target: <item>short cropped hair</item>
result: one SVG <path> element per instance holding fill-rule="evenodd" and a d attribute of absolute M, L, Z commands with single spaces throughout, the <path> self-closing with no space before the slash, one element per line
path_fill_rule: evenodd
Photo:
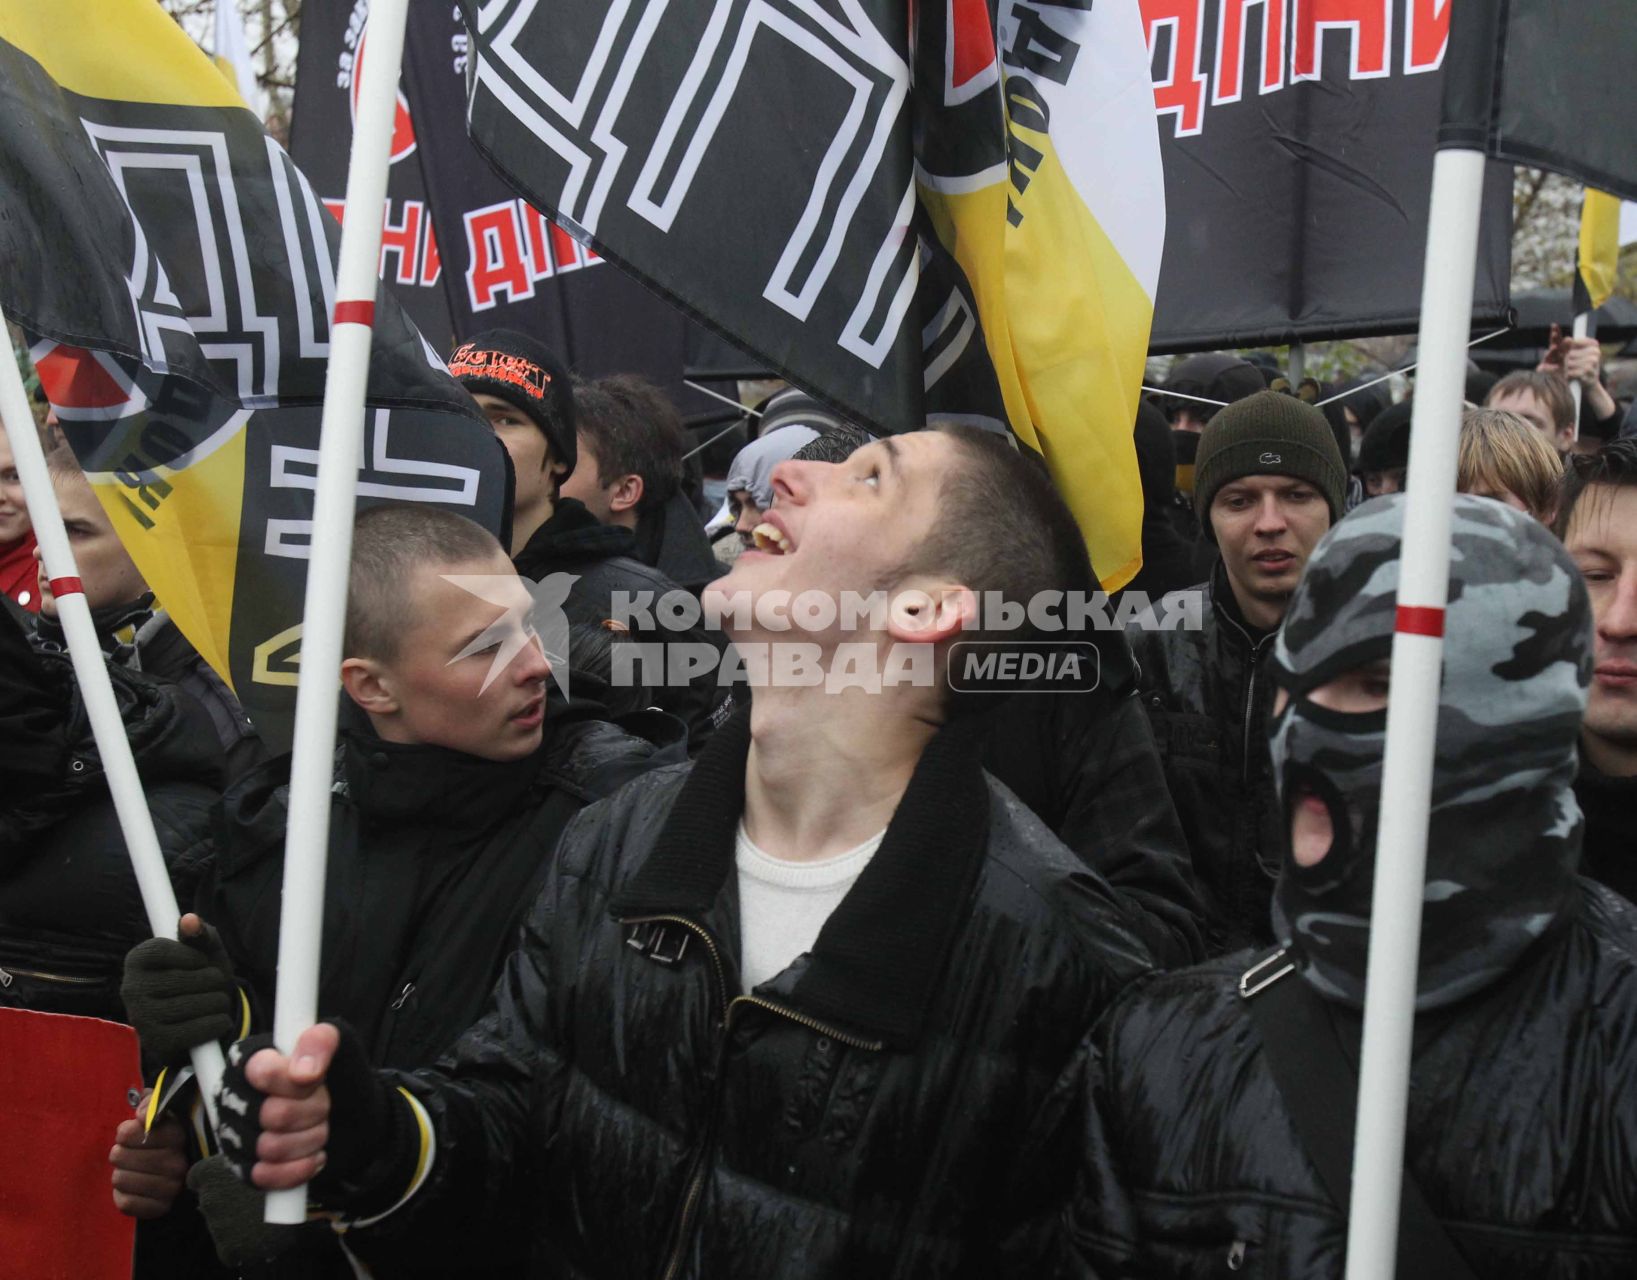
<path fill-rule="evenodd" d="M 621 373 L 578 385 L 575 390 L 578 429 L 596 455 L 599 476 L 605 483 L 618 476 L 636 474 L 643 479 L 643 493 L 635 508 L 639 514 L 665 505 L 681 487 L 684 476 L 683 455 L 688 452 L 689 438 L 679 411 L 659 387 L 639 375 Z"/>
<path fill-rule="evenodd" d="M 856 450 L 872 442 L 874 438 L 862 428 L 848 423 L 826 430 L 792 454 L 792 461 L 815 461 L 835 464 L 846 461 Z"/>
<path fill-rule="evenodd" d="M 1561 375 L 1552 371 L 1520 370 L 1504 375 L 1489 391 L 1485 401 L 1486 406 L 1493 406 L 1499 399 L 1523 391 L 1530 391 L 1548 408 L 1556 428 L 1560 431 L 1570 428 L 1576 420 L 1575 407 L 1567 380 Z"/>
<path fill-rule="evenodd" d="M 1457 491 L 1463 493 L 1507 490 L 1514 494 L 1537 520 L 1547 524 L 1552 520 L 1563 476 L 1563 459 L 1543 435 L 1521 416 L 1501 409 L 1469 409 L 1463 414 L 1459 440 Z"/>
<path fill-rule="evenodd" d="M 405 614 L 407 592 L 416 570 L 426 566 L 445 566 L 489 559 L 504 552 L 495 536 L 468 518 L 437 507 L 414 505 L 391 505 L 371 509 L 358 517 L 354 529 L 343 650 L 344 657 L 392 661 L 398 654 Z"/>
<path fill-rule="evenodd" d="M 1554 531 L 1560 539 L 1566 540 L 1572 516 L 1576 508 L 1589 489 L 1599 485 L 1610 490 L 1637 485 L 1637 438 L 1627 437 L 1611 441 L 1595 454 L 1572 454 L 1568 456 L 1558 499 Z"/>

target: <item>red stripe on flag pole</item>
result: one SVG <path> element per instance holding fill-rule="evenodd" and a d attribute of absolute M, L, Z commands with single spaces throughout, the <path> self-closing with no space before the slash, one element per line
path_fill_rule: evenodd
<path fill-rule="evenodd" d="M 81 579 L 77 577 L 65 577 L 61 578 L 48 579 L 48 586 L 53 596 L 59 598 L 74 594 L 84 594 Z"/>
<path fill-rule="evenodd" d="M 338 301 L 335 306 L 334 317 L 334 324 L 354 323 L 372 328 L 375 305 L 374 300 L 357 300 L 355 301 Z"/>
<path fill-rule="evenodd" d="M 1444 636 L 1445 612 L 1444 608 L 1399 605 L 1396 612 L 1395 632 L 1432 637 Z"/>

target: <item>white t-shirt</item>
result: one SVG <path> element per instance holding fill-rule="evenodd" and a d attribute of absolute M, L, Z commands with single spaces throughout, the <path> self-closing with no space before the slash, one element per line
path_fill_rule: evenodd
<path fill-rule="evenodd" d="M 797 862 L 770 856 L 748 839 L 742 819 L 737 831 L 736 856 L 741 913 L 741 975 L 746 993 L 788 967 L 796 958 L 810 950 L 827 918 L 849 891 L 882 842 L 886 829 L 848 852 L 818 861 Z"/>

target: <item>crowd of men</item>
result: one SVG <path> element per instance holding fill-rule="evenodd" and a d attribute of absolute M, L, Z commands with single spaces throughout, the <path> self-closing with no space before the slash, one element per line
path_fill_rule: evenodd
<path fill-rule="evenodd" d="M 449 362 L 507 449 L 516 484 L 509 544 L 446 510 L 386 505 L 357 519 L 350 575 L 316 1024 L 284 1055 L 271 1042 L 290 759 L 274 752 L 149 592 L 69 450 L 49 452 L 52 480 L 183 912 L 178 939 L 151 939 L 8 451 L 0 440 L 0 1004 L 130 1023 L 157 1089 L 109 1139 L 114 1205 L 138 1221 L 138 1275 L 691 1277 L 1340 1276 L 1404 498 L 1411 412 L 1364 379 L 1332 388 L 1227 354 L 1182 359 L 1133 424 L 1144 499 L 1144 565 L 1104 627 L 1048 631 L 1029 602 L 1100 589 L 1078 527 L 1041 468 L 1001 436 L 953 424 L 876 439 L 790 388 L 752 412 L 707 501 L 676 409 L 639 377 L 581 381 L 528 335 L 492 330 L 459 346 Z M 1461 436 L 1406 1147 L 1400 1275 L 1622 1277 L 1637 1274 L 1637 458 L 1589 343 L 1555 337 L 1538 369 L 1471 386 Z M 1095 648 L 1096 686 L 977 692 L 953 677 L 958 645 L 1018 650 L 1038 641 Z M 534 628 L 530 586 L 568 573 L 568 697 Z M 214 1134 L 178 1068 L 212 1040 L 230 1063 Z M 811 619 L 794 635 L 764 602 L 875 593 L 892 608 Z M 702 644 L 722 663 L 672 683 L 634 653 Z M 701 603 L 695 620 L 634 622 L 621 600 L 676 592 Z M 314 1210 L 307 1226 L 265 1226 L 263 1193 L 302 1185 Z M 775 651 L 796 639 L 847 680 L 782 680 Z"/>

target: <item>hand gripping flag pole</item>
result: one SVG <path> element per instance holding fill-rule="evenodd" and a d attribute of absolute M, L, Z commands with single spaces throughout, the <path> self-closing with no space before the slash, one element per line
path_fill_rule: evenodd
<path fill-rule="evenodd" d="M 1433 777 L 1457 454 L 1485 167 L 1483 152 L 1451 149 L 1437 152 L 1434 168 L 1419 339 L 1421 359 L 1413 411 L 1409 467 L 1416 480 L 1406 495 L 1375 878 L 1373 889 L 1346 1273 L 1347 1280 L 1391 1280 L 1396 1263 L 1409 1071 L 1414 1023 L 1428 825 Z"/>
<path fill-rule="evenodd" d="M 156 936 L 176 939 L 181 916 L 107 669 L 67 536 L 19 370 L 8 345 L 0 360 L 0 420 L 4 423 L 76 676 L 150 926 Z M 207 1043 L 191 1050 L 193 1067 L 213 1129 L 216 1121 L 216 1099 L 224 1069 L 223 1053 L 216 1043 Z M 0 313 L 0 334 L 5 331 L 5 316 Z"/>
<path fill-rule="evenodd" d="M 319 460 L 301 638 L 301 680 L 297 690 L 278 956 L 278 976 L 273 1035 L 280 1052 L 292 1054 L 299 1035 L 316 1021 L 331 789 L 345 610 L 369 368 L 382 222 L 377 212 L 384 207 L 408 0 L 375 0 L 370 9 L 368 33 L 370 53 L 363 68 L 345 195 L 346 209 L 354 213 L 343 224 L 336 281 L 336 295 L 321 424 Z M 306 1188 L 267 1194 L 265 1222 L 296 1225 L 306 1219 Z"/>

